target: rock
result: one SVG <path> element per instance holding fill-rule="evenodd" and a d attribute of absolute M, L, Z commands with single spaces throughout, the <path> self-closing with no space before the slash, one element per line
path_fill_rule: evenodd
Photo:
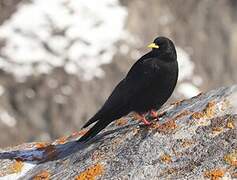
<path fill-rule="evenodd" d="M 132 114 L 116 121 L 109 126 L 100 134 L 86 144 L 77 143 L 75 140 L 79 137 L 84 134 L 86 130 L 74 133 L 69 136 L 60 138 L 54 142 L 48 143 L 29 143 L 10 148 L 3 149 L 0 153 L 0 175 L 2 178 L 27 179 L 37 178 L 64 179 L 95 179 L 95 178 L 108 179 L 202 179 L 206 178 L 213 179 L 224 177 L 233 179 L 237 177 L 237 133 L 236 129 L 237 125 L 237 86 L 225 87 L 200 94 L 195 97 L 168 105 L 159 110 L 161 116 L 159 120 L 152 120 L 153 125 L 148 127 L 137 121 L 133 120 Z"/>
<path fill-rule="evenodd" d="M 236 13 L 237 1 L 233 0 L 224 1 L 220 0 L 199 1 L 195 0 L 178 0 L 174 1 L 170 0 L 120 0 L 121 4 L 127 9 L 128 16 L 126 22 L 125 29 L 128 33 L 127 40 L 123 40 L 116 42 L 116 48 L 117 52 L 110 64 L 104 64 L 102 68 L 105 74 L 105 78 L 96 78 L 90 81 L 83 81 L 75 76 L 68 74 L 61 69 L 56 68 L 48 74 L 43 74 L 33 75 L 25 79 L 25 82 L 18 82 L 14 77 L 7 69 L 2 68 L 2 60 L 0 63 L 0 147 L 5 147 L 11 145 L 26 142 L 51 140 L 80 128 L 84 122 L 92 116 L 98 109 L 109 95 L 114 87 L 121 79 L 139 56 L 147 52 L 146 45 L 152 41 L 155 36 L 160 35 L 167 36 L 173 40 L 178 48 L 183 50 L 188 56 L 193 65 L 187 64 L 182 65 L 187 68 L 190 73 L 183 75 L 185 83 L 193 84 L 202 91 L 215 88 L 221 86 L 228 86 L 233 83 L 237 82 L 237 73 L 236 69 L 237 57 L 237 18 Z M 2 25 L 15 15 L 15 10 L 19 8 L 22 4 L 32 4 L 33 0 L 0 0 L 0 24 Z M 2 112 L 11 119 L 15 119 L 15 123 L 7 123 L 1 119 Z M 2 55 L 3 49 L 6 45 L 7 40 L 0 40 L 0 58 L 5 58 Z M 56 25 L 54 31 L 58 35 L 63 34 L 63 30 L 59 32 Z M 48 52 L 49 45 L 41 44 Z M 180 82 L 175 90 L 179 90 Z M 23 32 L 24 36 L 29 33 L 25 31 Z M 14 62 L 13 58 L 7 62 Z M 174 95 L 175 99 L 181 97 Z M 54 43 L 47 39 L 47 42 Z M 77 51 L 84 51 L 82 48 Z M 96 33 L 99 37 L 101 33 Z M 39 42 L 35 38 L 34 42 Z M 64 56 L 69 51 L 65 51 Z M 180 64 L 182 59 L 178 59 Z M 18 71 L 20 76 L 22 71 Z M 64 8 L 61 12 L 65 12 Z M 51 13 L 57 15 L 57 13 Z"/>

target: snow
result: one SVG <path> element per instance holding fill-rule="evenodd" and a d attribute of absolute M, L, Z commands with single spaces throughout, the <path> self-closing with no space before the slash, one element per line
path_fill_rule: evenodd
<path fill-rule="evenodd" d="M 0 39 L 7 43 L 1 50 L 0 68 L 13 73 L 18 77 L 23 77 L 37 73 L 47 73 L 55 67 L 61 66 L 65 66 L 65 70 L 69 73 L 78 74 L 82 79 L 89 80 L 96 76 L 103 76 L 104 74 L 100 66 L 103 64 L 110 63 L 114 54 L 116 53 L 115 43 L 122 38 L 125 31 L 124 26 L 127 15 L 126 8 L 121 6 L 118 0 L 100 0 L 100 4 L 95 0 L 79 0 L 75 1 L 61 0 L 33 0 L 30 2 L 21 4 L 13 16 L 0 27 Z"/>
<path fill-rule="evenodd" d="M 191 61 L 191 57 L 190 56 L 185 50 L 180 47 L 178 47 L 176 48 L 177 52 L 177 56 L 179 67 L 179 75 L 178 79 L 177 92 L 182 95 L 186 98 L 190 98 L 200 93 L 200 91 L 198 88 L 202 83 L 202 78 L 194 73 L 195 68 L 195 64 Z"/>
<path fill-rule="evenodd" d="M 179 67 L 179 81 L 181 81 L 185 79 L 189 79 L 193 77 L 192 76 L 194 71 L 194 63 L 192 62 L 190 57 L 188 53 L 181 48 L 179 47 L 176 48 L 177 52 L 177 56 Z"/>
<path fill-rule="evenodd" d="M 0 121 L 4 124 L 10 127 L 14 127 L 16 124 L 17 123 L 15 118 L 7 112 L 5 111 L 0 111 Z"/>
<path fill-rule="evenodd" d="M 197 87 L 190 83 L 180 83 L 182 84 L 178 85 L 177 91 L 181 94 L 183 94 L 186 98 L 190 98 L 199 94 L 200 92 L 200 91 Z"/>

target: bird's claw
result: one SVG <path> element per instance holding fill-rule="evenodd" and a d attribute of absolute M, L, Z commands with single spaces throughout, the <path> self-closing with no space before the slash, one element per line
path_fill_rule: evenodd
<path fill-rule="evenodd" d="M 147 121 L 145 117 L 143 118 L 142 119 L 142 120 L 144 124 L 144 125 L 149 126 L 151 125 L 151 122 Z"/>
<path fill-rule="evenodd" d="M 158 118 L 159 114 L 157 111 L 153 110 L 151 110 L 150 113 L 151 117 L 155 119 Z"/>
<path fill-rule="evenodd" d="M 151 122 L 148 121 L 144 115 L 145 114 L 142 114 L 136 113 L 137 119 L 141 120 L 144 124 L 144 125 L 148 126 L 151 125 Z"/>

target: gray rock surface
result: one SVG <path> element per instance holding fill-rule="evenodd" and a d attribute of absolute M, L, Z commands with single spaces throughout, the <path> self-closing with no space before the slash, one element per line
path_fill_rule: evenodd
<path fill-rule="evenodd" d="M 9 178 L 16 174 L 15 178 L 24 179 L 39 178 L 62 179 L 91 179 L 95 178 L 102 179 L 206 179 L 237 178 L 237 113 L 237 86 L 224 87 L 201 94 L 195 97 L 168 105 L 158 111 L 161 115 L 159 121 L 153 120 L 152 126 L 147 127 L 135 120 L 131 114 L 113 123 L 100 134 L 96 137 L 86 144 L 78 144 L 74 141 L 85 132 L 84 131 L 76 132 L 67 137 L 63 137 L 51 143 L 34 143 L 24 144 L 11 148 L 1 150 L 0 157 L 0 176 Z M 30 164 L 32 168 L 26 169 Z"/>

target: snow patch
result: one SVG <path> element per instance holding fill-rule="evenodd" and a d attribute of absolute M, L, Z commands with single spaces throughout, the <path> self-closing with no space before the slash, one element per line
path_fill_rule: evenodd
<path fill-rule="evenodd" d="M 190 98 L 200 93 L 200 91 L 198 88 L 202 83 L 202 79 L 200 76 L 196 75 L 194 75 L 195 64 L 191 61 L 191 57 L 190 56 L 186 51 L 179 47 L 176 48 L 177 52 L 177 56 L 179 67 L 179 72 L 177 92 L 180 94 L 181 94 L 186 98 Z"/>
<path fill-rule="evenodd" d="M 2 123 L 10 127 L 14 127 L 16 124 L 17 123 L 15 118 L 8 113 L 9 112 L 4 111 L 0 111 L 0 119 Z"/>
<path fill-rule="evenodd" d="M 127 16 L 127 12 L 125 8 L 120 5 L 119 0 L 101 0 L 99 4 L 96 0 L 79 0 L 75 1 L 61 0 L 33 0 L 29 3 L 22 3 L 13 16 L 0 27 L 0 39 L 7 43 L 1 50 L 2 58 L 0 62 L 0 68 L 1 68 L 16 75 L 16 77 L 22 76 L 23 77 L 33 74 L 42 73 L 47 73 L 55 67 L 64 66 L 66 71 L 73 74 L 77 73 L 82 79 L 89 80 L 96 76 L 103 76 L 103 70 L 99 67 L 103 64 L 110 63 L 116 51 L 114 44 L 123 37 L 125 20 Z"/>
<path fill-rule="evenodd" d="M 190 57 L 188 53 L 181 48 L 179 47 L 176 48 L 177 52 L 177 56 L 179 68 L 179 76 L 178 80 L 180 81 L 184 81 L 183 80 L 192 78 L 192 76 L 194 72 L 194 63 L 192 62 Z"/>
<path fill-rule="evenodd" d="M 177 91 L 181 94 L 183 94 L 186 98 L 190 98 L 199 94 L 200 92 L 200 91 L 197 87 L 190 83 L 182 83 L 178 86 Z"/>

